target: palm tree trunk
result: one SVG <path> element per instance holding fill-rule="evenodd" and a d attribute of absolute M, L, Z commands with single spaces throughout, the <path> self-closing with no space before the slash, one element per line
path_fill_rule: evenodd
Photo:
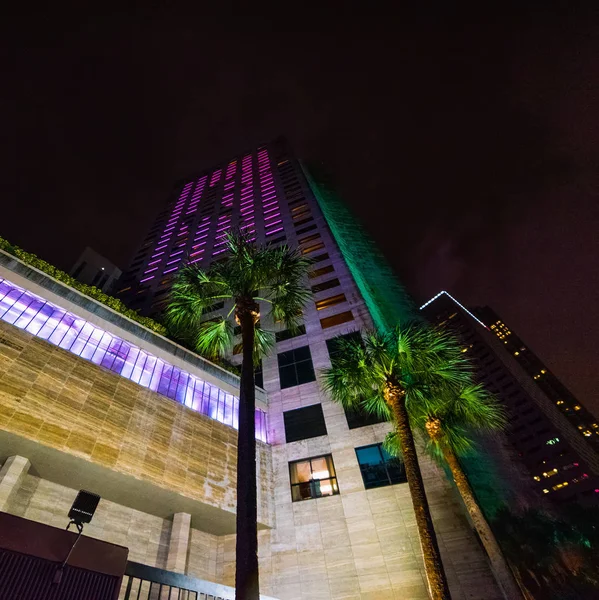
<path fill-rule="evenodd" d="M 403 393 L 394 393 L 391 402 L 401 447 L 402 455 L 417 523 L 418 530 L 422 548 L 426 574 L 429 586 L 429 593 L 432 600 L 450 600 L 450 593 L 442 562 L 430 511 L 425 492 L 424 485 L 419 465 L 413 436 L 410 426 Z"/>
<path fill-rule="evenodd" d="M 259 573 L 258 566 L 256 464 L 255 415 L 255 392 L 253 354 L 255 331 L 255 318 L 249 310 L 240 310 L 238 314 L 242 332 L 243 356 L 239 401 L 239 416 L 237 472 L 236 559 L 236 577 L 235 582 L 236 600 L 259 600 Z"/>
<path fill-rule="evenodd" d="M 523 596 L 511 570 L 505 559 L 494 535 L 477 501 L 464 471 L 455 453 L 447 445 L 443 445 L 443 455 L 450 469 L 459 492 L 489 558 L 493 572 L 506 600 L 521 600 Z"/>

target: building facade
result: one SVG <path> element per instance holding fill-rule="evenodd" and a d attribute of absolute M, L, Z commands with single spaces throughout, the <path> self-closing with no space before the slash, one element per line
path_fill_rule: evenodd
<path fill-rule="evenodd" d="M 531 487 L 541 497 L 557 505 L 578 502 L 582 504 L 599 504 L 599 455 L 596 451 L 597 422 L 564 387 L 521 339 L 489 307 L 467 309 L 446 292 L 442 292 L 421 307 L 422 312 L 432 321 L 446 323 L 456 332 L 464 345 L 463 349 L 474 362 L 478 378 L 504 405 L 508 418 L 507 438 L 515 451 L 515 455 L 526 468 Z"/>
<path fill-rule="evenodd" d="M 121 275 L 121 270 L 90 247 L 86 247 L 73 266 L 70 272 L 71 276 L 85 284 L 94 286 L 109 294 L 116 283 Z"/>
<path fill-rule="evenodd" d="M 297 335 L 265 322 L 277 335 L 276 350 L 262 362 L 257 423 L 267 423 L 259 443 L 259 553 L 261 592 L 280 599 L 426 599 L 428 595 L 421 552 L 409 490 L 401 465 L 386 454 L 381 446 L 390 425 L 346 413 L 322 391 L 318 375 L 335 354 L 335 336 L 353 334 L 362 327 L 389 326 L 407 315 L 410 303 L 380 255 L 327 186 L 318 186 L 281 141 L 259 147 L 180 184 L 122 278 L 121 296 L 141 313 L 157 316 L 164 307 L 175 271 L 187 260 L 207 266 L 224 254 L 224 232 L 240 226 L 262 243 L 290 244 L 314 260 L 309 282 L 313 295 Z M 106 360 L 92 348 L 76 356 L 50 338 L 44 340 L 12 313 L 1 339 L 17 338 L 6 352 L 0 388 L 13 400 L 2 426 L 8 433 L 0 454 L 14 457 L 23 472 L 29 462 L 36 472 L 7 478 L 11 496 L 2 510 L 58 524 L 75 488 L 86 485 L 103 496 L 97 529 L 90 534 L 129 545 L 135 560 L 230 587 L 234 584 L 235 536 L 231 525 L 235 503 L 235 377 L 131 322 L 124 322 L 87 306 L 65 306 L 65 299 L 55 292 L 51 303 L 137 348 L 138 354 L 113 368 L 117 347 L 109 343 Z M 421 456 L 423 475 L 453 600 L 501 598 L 490 568 L 456 493 L 440 468 Z M 59 375 L 56 362 L 74 361 L 77 375 L 57 390 L 56 421 L 77 424 L 55 440 L 41 405 L 40 390 L 31 369 L 50 380 Z M 67 457 L 62 462 L 100 466 L 107 483 L 97 491 L 80 468 L 71 480 L 44 455 L 47 446 Z M 48 299 L 48 289 L 33 289 L 27 272 L 19 279 L 9 265 L 3 277 L 12 285 Z M 31 399 L 36 425 L 29 430 L 20 413 L 20 398 Z M 22 362 L 28 374 L 18 387 L 9 373 Z M 228 312 L 227 304 L 214 306 L 208 318 Z"/>

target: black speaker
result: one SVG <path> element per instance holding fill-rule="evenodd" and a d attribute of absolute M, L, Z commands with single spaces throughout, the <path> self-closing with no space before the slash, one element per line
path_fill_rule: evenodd
<path fill-rule="evenodd" d="M 68 514 L 69 518 L 75 523 L 81 525 L 91 521 L 100 500 L 100 496 L 91 492 L 80 490 Z"/>

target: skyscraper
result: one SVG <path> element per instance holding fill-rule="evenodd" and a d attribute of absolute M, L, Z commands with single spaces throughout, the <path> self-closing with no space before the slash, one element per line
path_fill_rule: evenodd
<path fill-rule="evenodd" d="M 599 456 L 595 439 L 599 439 L 597 422 L 565 388 L 521 339 L 489 307 L 467 309 L 446 292 L 442 292 L 420 307 L 422 311 L 431 321 L 447 323 L 457 333 L 463 344 L 463 350 L 474 362 L 478 378 L 503 404 L 507 410 L 509 423 L 506 435 L 528 472 L 531 484 L 540 496 L 559 504 L 577 501 L 586 504 L 599 504 Z"/>
<path fill-rule="evenodd" d="M 272 453 L 274 529 L 260 532 L 260 562 L 262 590 L 277 597 L 368 598 L 392 597 L 393 593 L 426 598 L 422 559 L 406 477 L 400 462 L 391 458 L 381 446 L 390 425 L 360 414 L 347 414 L 324 393 L 318 381 L 318 370 L 328 366 L 336 350 L 334 337 L 353 334 L 362 327 L 388 328 L 413 314 L 409 299 L 382 256 L 322 176 L 316 181 L 281 139 L 242 154 L 178 185 L 122 278 L 121 297 L 144 314 L 159 316 L 166 303 L 174 275 L 186 261 L 207 266 L 225 253 L 225 233 L 237 227 L 254 236 L 259 243 L 297 247 L 314 261 L 308 284 L 314 293 L 299 331 L 292 333 L 263 320 L 261 325 L 276 332 L 277 348 L 263 360 L 259 381 L 268 395 L 268 440 Z M 454 593 L 489 599 L 500 597 L 485 558 L 466 519 L 458 498 L 440 469 L 423 456 L 423 470 L 445 566 Z M 233 583 L 234 536 L 225 537 L 224 583 Z M 231 306 L 217 302 L 204 318 L 227 314 Z"/>

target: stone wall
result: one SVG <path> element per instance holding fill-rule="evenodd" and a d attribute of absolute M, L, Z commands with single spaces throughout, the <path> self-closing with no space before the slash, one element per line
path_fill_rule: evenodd
<path fill-rule="evenodd" d="M 91 522 L 84 527 L 84 535 L 129 548 L 129 560 L 165 569 L 172 521 L 158 517 L 102 499 Z M 54 483 L 28 474 L 19 488 L 12 497 L 6 508 L 6 512 L 45 524 L 64 529 L 69 522 L 68 513 L 78 491 Z"/>
<path fill-rule="evenodd" d="M 228 513 L 230 522 L 234 523 L 237 431 L 108 371 L 4 322 L 0 322 L 0 433 L 14 436 L 95 464 L 116 473 L 131 476 L 167 493 L 172 493 Z M 270 518 L 270 448 L 259 443 L 260 480 L 266 488 L 260 491 L 259 521 L 268 523 Z M 14 453 L 12 448 L 0 448 L 0 456 Z"/>

